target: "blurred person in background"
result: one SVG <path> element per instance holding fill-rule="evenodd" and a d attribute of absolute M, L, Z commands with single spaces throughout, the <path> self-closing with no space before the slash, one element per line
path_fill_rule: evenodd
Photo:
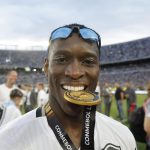
<path fill-rule="evenodd" d="M 147 98 L 145 102 L 144 103 L 145 118 L 144 119 L 144 128 L 147 134 L 147 140 L 146 138 L 147 143 L 146 146 L 146 150 L 150 150 L 150 82 L 147 87 Z"/>
<path fill-rule="evenodd" d="M 101 112 L 102 107 L 101 109 L 102 105 L 101 93 L 100 82 L 98 81 L 95 91 L 95 92 L 99 97 L 101 100 L 101 102 L 98 106 L 97 104 L 97 108 L 96 108 L 98 112 Z"/>
<path fill-rule="evenodd" d="M 0 110 L 0 126 L 4 126 L 2 125 L 6 124 L 11 121 L 19 117 L 20 115 L 21 117 L 20 104 L 23 97 L 23 93 L 18 89 L 13 89 L 10 94 L 10 98 L 9 99 L 11 100 L 7 101 L 6 101 L 1 105 Z"/>
<path fill-rule="evenodd" d="M 118 111 L 118 114 L 121 121 L 124 122 L 125 120 L 125 116 L 123 108 L 123 103 L 122 105 L 124 98 L 124 93 L 121 87 L 118 83 L 115 83 L 116 90 L 115 93 L 115 97 Z"/>
<path fill-rule="evenodd" d="M 130 82 L 126 82 L 125 85 L 126 89 L 124 93 L 125 93 L 125 97 L 127 102 L 127 119 L 129 119 L 129 115 L 132 115 L 129 113 L 132 113 L 136 107 L 137 105 L 136 98 L 137 100 L 136 96 L 135 89 L 134 90 Z"/>
<path fill-rule="evenodd" d="M 31 97 L 32 85 L 30 84 L 25 84 L 26 94 L 25 93 L 26 98 L 24 104 L 24 109 L 25 113 L 26 113 L 32 110 L 33 108 L 33 106 L 31 102 Z"/>
<path fill-rule="evenodd" d="M 24 105 L 26 98 L 26 86 L 22 83 L 23 84 L 18 84 L 18 89 L 23 93 L 23 97 L 20 104 L 20 108 L 21 112 L 25 113 L 24 112 Z"/>
<path fill-rule="evenodd" d="M 44 83 L 38 83 L 37 86 L 38 91 L 37 100 L 38 107 L 40 107 L 44 105 L 44 103 L 45 105 L 48 100 L 48 96 L 45 90 L 45 88 Z"/>
<path fill-rule="evenodd" d="M 30 98 L 31 103 L 34 109 L 35 108 L 37 107 L 37 100 L 38 92 L 37 85 L 38 87 L 37 83 L 32 89 L 31 91 Z"/>
<path fill-rule="evenodd" d="M 105 82 L 102 90 L 102 95 L 105 108 L 105 115 L 110 116 L 110 112 L 112 100 L 112 92 L 111 88 L 107 82 Z"/>
<path fill-rule="evenodd" d="M 12 70 L 8 72 L 6 76 L 6 82 L 0 85 L 0 107 L 5 101 L 10 100 L 10 93 L 15 87 L 16 89 L 16 85 L 15 84 L 17 80 L 18 76 L 17 72 L 14 70 Z"/>

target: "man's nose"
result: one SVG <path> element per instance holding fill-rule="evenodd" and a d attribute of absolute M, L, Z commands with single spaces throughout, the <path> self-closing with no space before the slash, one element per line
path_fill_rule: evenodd
<path fill-rule="evenodd" d="M 73 79 L 77 79 L 81 78 L 84 74 L 84 71 L 80 63 L 81 62 L 79 62 L 75 60 L 76 61 L 74 61 L 67 66 L 65 70 L 65 75 L 71 77 Z"/>

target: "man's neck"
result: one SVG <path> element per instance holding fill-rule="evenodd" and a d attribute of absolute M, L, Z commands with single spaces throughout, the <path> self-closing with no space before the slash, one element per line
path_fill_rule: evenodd
<path fill-rule="evenodd" d="M 68 135 L 73 143 L 77 149 L 80 147 L 82 134 L 83 124 L 83 111 L 76 116 L 72 116 L 65 113 L 60 107 L 56 101 L 56 99 L 54 103 L 50 103 L 50 107 L 51 106 L 54 113 L 54 114 L 63 127 L 65 131 Z"/>
<path fill-rule="evenodd" d="M 50 103 L 50 105 L 54 113 L 57 118 L 62 124 L 62 125 L 66 127 L 67 126 L 69 126 L 67 125 L 74 127 L 72 128 L 76 128 L 78 125 L 82 124 L 83 116 L 83 110 L 80 110 L 78 114 L 74 115 L 65 113 L 57 102 L 57 100 L 52 100 Z"/>

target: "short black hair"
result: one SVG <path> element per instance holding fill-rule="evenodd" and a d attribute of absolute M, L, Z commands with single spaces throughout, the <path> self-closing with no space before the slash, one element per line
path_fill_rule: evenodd
<path fill-rule="evenodd" d="M 67 27 L 71 28 L 76 26 L 80 28 L 85 28 L 83 27 L 87 28 L 85 27 L 87 26 L 75 23 L 71 24 L 69 24 L 62 27 Z"/>
<path fill-rule="evenodd" d="M 16 97 L 18 97 L 22 98 L 23 97 L 23 93 L 18 89 L 13 89 L 10 94 L 10 98 L 13 99 Z"/>

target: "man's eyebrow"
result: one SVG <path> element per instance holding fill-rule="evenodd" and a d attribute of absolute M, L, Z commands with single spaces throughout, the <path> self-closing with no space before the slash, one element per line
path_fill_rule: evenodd
<path fill-rule="evenodd" d="M 97 57 L 97 54 L 96 54 L 92 52 L 80 52 L 81 56 L 84 56 L 82 57 L 86 56 Z M 68 55 L 72 53 L 66 50 L 58 50 L 60 51 L 56 51 L 55 54 L 56 55 L 58 55 L 61 54 L 59 55 L 68 54 Z"/>
<path fill-rule="evenodd" d="M 86 56 L 97 57 L 98 56 L 97 53 L 96 53 L 92 51 L 87 51 L 85 52 L 81 53 L 83 52 L 80 53 L 84 56 Z"/>
<path fill-rule="evenodd" d="M 63 54 L 61 55 L 66 54 L 68 54 L 66 53 L 70 54 L 70 52 L 66 50 L 61 50 L 63 49 L 56 51 L 55 54 Z"/>

